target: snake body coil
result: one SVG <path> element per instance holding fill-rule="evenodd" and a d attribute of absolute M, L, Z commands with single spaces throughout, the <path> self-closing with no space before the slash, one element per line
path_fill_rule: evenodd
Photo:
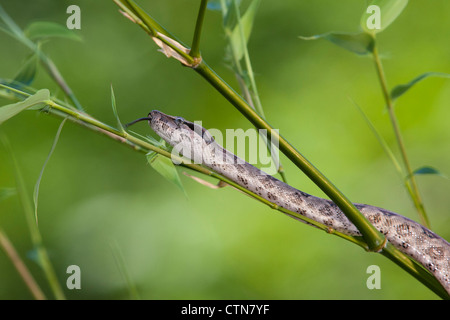
<path fill-rule="evenodd" d="M 362 235 L 354 225 L 332 201 L 313 196 L 296 189 L 281 181 L 265 173 L 218 145 L 208 131 L 198 125 L 178 117 L 169 116 L 157 111 L 152 111 L 147 118 L 151 127 L 155 132 L 184 156 L 204 165 L 233 181 L 241 186 L 286 209 L 300 214 L 345 234 L 356 236 Z M 358 209 L 386 238 L 392 245 L 418 262 L 433 274 L 446 290 L 450 294 L 450 245 L 447 241 L 418 223 L 393 212 L 373 206 L 362 204 L 354 204 Z"/>

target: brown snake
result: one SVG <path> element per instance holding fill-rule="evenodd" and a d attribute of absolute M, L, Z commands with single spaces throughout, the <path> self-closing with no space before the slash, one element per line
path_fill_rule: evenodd
<path fill-rule="evenodd" d="M 148 120 L 152 129 L 179 153 L 186 157 L 211 169 L 265 199 L 286 209 L 300 214 L 335 230 L 348 235 L 357 236 L 361 235 L 355 226 L 349 220 L 336 204 L 329 200 L 316 197 L 300 191 L 277 179 L 239 158 L 216 143 L 208 131 L 197 124 L 187 121 L 182 118 L 170 116 L 156 110 L 149 113 L 148 117 L 139 119 L 130 124 L 143 120 Z M 403 216 L 384 209 L 369 205 L 354 203 L 358 210 L 383 234 L 389 242 L 399 250 L 414 259 L 432 273 L 449 294 L 450 292 L 450 244 L 444 239 L 420 224 Z"/>

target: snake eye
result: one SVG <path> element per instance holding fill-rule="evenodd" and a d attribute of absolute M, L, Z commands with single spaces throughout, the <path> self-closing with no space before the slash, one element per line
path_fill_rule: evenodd
<path fill-rule="evenodd" d="M 181 117 L 176 117 L 174 120 L 177 126 L 179 126 L 185 122 L 185 119 Z"/>

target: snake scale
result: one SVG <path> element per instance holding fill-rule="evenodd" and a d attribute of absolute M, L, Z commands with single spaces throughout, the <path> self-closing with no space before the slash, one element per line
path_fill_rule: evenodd
<path fill-rule="evenodd" d="M 170 116 L 154 109 L 147 117 L 138 119 L 132 123 L 143 120 L 148 120 L 151 127 L 157 134 L 184 156 L 213 170 L 258 195 L 286 209 L 300 214 L 347 235 L 360 236 L 360 232 L 338 207 L 330 200 L 319 198 L 296 189 L 253 166 L 220 146 L 209 133 L 206 129 L 197 124 L 187 121 L 183 118 Z M 403 216 L 384 209 L 369 205 L 355 203 L 356 208 L 381 232 L 392 245 L 415 260 L 432 273 L 449 294 L 450 292 L 450 244 L 444 239 L 420 224 Z"/>

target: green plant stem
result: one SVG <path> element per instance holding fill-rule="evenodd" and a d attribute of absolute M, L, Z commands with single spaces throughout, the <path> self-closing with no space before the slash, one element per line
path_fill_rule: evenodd
<path fill-rule="evenodd" d="M 205 14 L 208 0 L 201 0 L 199 11 L 197 18 L 194 34 L 194 35 L 191 47 L 190 54 L 193 58 L 200 58 L 200 41 L 202 28 Z"/>
<path fill-rule="evenodd" d="M 44 102 L 51 108 L 46 111 L 61 118 L 72 120 L 71 121 L 107 136 L 130 147 L 136 151 L 146 154 L 151 151 L 153 151 L 166 157 L 170 158 L 185 167 L 200 173 L 220 180 L 255 199 L 272 208 L 298 219 L 313 225 L 318 228 L 328 233 L 333 234 L 352 242 L 363 248 L 367 251 L 369 246 L 359 237 L 352 237 L 336 231 L 311 219 L 303 216 L 298 213 L 290 211 L 277 205 L 246 189 L 234 182 L 202 166 L 190 163 L 184 159 L 176 156 L 169 151 L 159 148 L 132 135 L 114 128 L 85 114 L 58 104 L 50 100 Z"/>
<path fill-rule="evenodd" d="M 242 48 L 246 69 L 250 83 L 251 90 L 249 89 L 244 80 L 244 74 L 232 40 L 232 30 L 225 26 L 225 33 L 227 36 L 232 53 L 234 64 L 237 70 L 237 76 L 243 93 L 249 105 L 257 111 L 262 118 L 266 118 L 264 112 L 259 95 L 251 62 L 247 46 L 246 38 L 244 33 L 244 29 L 242 25 L 241 16 L 238 4 L 233 0 L 233 5 L 237 18 L 237 25 L 239 29 L 241 42 L 240 44 Z M 272 153 L 270 142 L 263 138 L 267 146 L 269 153 L 277 166 L 277 170 L 284 182 L 287 183 L 285 172 L 277 153 Z M 222 9 L 223 17 L 224 19 L 226 14 L 224 9 Z M 224 8 L 225 6 L 224 1 L 222 0 L 222 8 Z"/>
<path fill-rule="evenodd" d="M 43 243 L 39 229 L 34 218 L 34 211 L 30 200 L 26 192 L 26 187 L 25 182 L 19 169 L 19 164 L 14 156 L 10 145 L 7 139 L 4 135 L 0 135 L 0 136 L 12 159 L 17 187 L 18 193 L 25 215 L 31 238 L 32 243 L 37 253 L 37 256 L 39 263 L 43 270 L 52 291 L 56 299 L 61 300 L 65 300 L 65 296 L 49 257 L 46 249 Z"/>
<path fill-rule="evenodd" d="M 450 300 L 450 296 L 435 277 L 431 275 L 428 271 L 414 261 L 410 259 L 404 255 L 389 243 L 388 242 L 381 254 L 400 266 L 400 267 L 422 283 L 441 298 L 445 300 Z"/>
<path fill-rule="evenodd" d="M 415 177 L 412 170 L 403 139 L 392 101 L 388 88 L 383 66 L 378 51 L 376 41 L 373 50 L 373 56 L 378 76 L 391 123 L 402 158 L 406 173 L 404 180 L 405 185 L 413 201 L 415 206 L 418 211 L 421 222 L 424 226 L 430 228 L 429 220 L 425 210 Z"/>
<path fill-rule="evenodd" d="M 386 242 L 385 238 L 357 209 L 350 200 L 345 197 L 332 183 L 291 145 L 284 139 L 238 94 L 225 82 L 202 60 L 192 68 L 202 76 L 242 113 L 257 129 L 266 129 L 273 141 L 279 141 L 279 149 L 317 185 L 318 185 L 343 212 L 362 234 L 364 239 L 369 246 L 369 250 L 378 252 L 383 248 Z M 124 10 L 131 14 L 137 15 L 145 24 L 148 29 L 155 29 L 151 32 L 166 30 L 141 9 L 132 0 L 112 0 Z M 167 36 L 172 37 L 169 32 L 165 31 Z M 174 48 L 173 44 L 167 43 L 170 47 Z M 128 12 L 130 7 L 132 7 L 132 12 Z"/>
<path fill-rule="evenodd" d="M 207 175 L 222 181 L 247 195 L 276 210 L 305 222 L 309 223 L 326 232 L 337 236 L 353 243 L 359 246 L 365 250 L 370 251 L 369 247 L 363 238 L 350 236 L 343 234 L 294 212 L 289 211 L 257 195 L 226 178 L 202 166 L 190 163 L 166 150 L 157 147 L 141 139 L 131 135 L 125 132 L 112 127 L 84 113 L 74 109 L 70 106 L 65 106 L 63 102 L 59 103 L 52 100 L 48 100 L 44 102 L 48 105 L 41 110 L 57 117 L 67 119 L 92 131 L 97 132 L 121 143 L 138 152 L 145 154 L 151 151 L 157 152 L 163 156 L 171 158 L 183 167 L 193 170 L 201 174 Z M 434 291 L 438 295 L 443 296 L 442 288 L 438 282 L 436 285 L 436 279 L 424 269 L 417 271 L 417 267 L 408 256 L 399 251 L 388 244 L 388 246 L 381 253 L 386 256 L 391 258 L 394 262 L 413 275 L 421 282 Z M 12 89 L 20 93 L 25 98 L 30 95 L 22 93 L 16 89 Z M 4 96 L 13 99 L 17 99 L 17 96 Z"/>
<path fill-rule="evenodd" d="M 0 16 L 11 31 L 11 35 L 14 37 L 36 54 L 40 61 L 42 65 L 49 75 L 58 85 L 64 93 L 71 101 L 78 110 L 83 111 L 83 108 L 68 84 L 51 59 L 46 56 L 39 48 L 39 46 L 28 38 L 20 27 L 9 16 L 0 4 Z"/>
<path fill-rule="evenodd" d="M 186 162 L 184 159 L 177 157 L 166 150 L 157 147 L 127 133 L 116 129 L 105 124 L 89 116 L 57 104 L 52 104 L 48 112 L 59 117 L 68 119 L 93 131 L 98 132 L 106 136 L 126 145 L 134 150 L 144 154 L 153 151 L 177 161 L 181 166 L 222 181 L 236 189 L 266 205 L 273 209 L 286 214 L 292 217 L 311 224 L 324 231 L 356 244 L 365 250 L 370 251 L 368 246 L 364 239 L 343 234 L 294 212 L 285 209 L 244 188 L 232 181 L 202 166 Z M 442 298 L 447 299 L 450 298 L 438 281 L 426 270 L 418 265 L 407 256 L 388 243 L 381 253 L 405 270 Z"/>
<path fill-rule="evenodd" d="M 275 130 L 254 110 L 227 84 L 203 61 L 198 67 L 193 69 L 200 74 L 246 117 L 257 129 L 265 129 L 268 133 L 273 141 L 279 141 L 279 149 L 320 188 L 327 194 L 330 198 L 346 215 L 356 226 L 363 236 L 371 251 L 381 251 L 385 243 L 385 237 L 376 229 L 372 225 L 340 191 L 316 168 Z"/>
<path fill-rule="evenodd" d="M 246 38 L 245 39 L 244 29 L 242 25 L 240 12 L 239 7 L 236 2 L 236 0 L 233 0 L 233 5 L 235 9 L 236 15 L 238 17 L 237 22 L 240 33 L 241 45 L 243 49 L 243 54 L 245 63 L 253 94 L 252 97 L 255 102 L 255 108 L 262 117 L 265 118 L 264 112 L 259 96 L 251 62 L 247 47 Z M 235 60 L 235 64 L 239 65 L 241 63 L 237 59 L 236 55 L 234 53 Z"/>

